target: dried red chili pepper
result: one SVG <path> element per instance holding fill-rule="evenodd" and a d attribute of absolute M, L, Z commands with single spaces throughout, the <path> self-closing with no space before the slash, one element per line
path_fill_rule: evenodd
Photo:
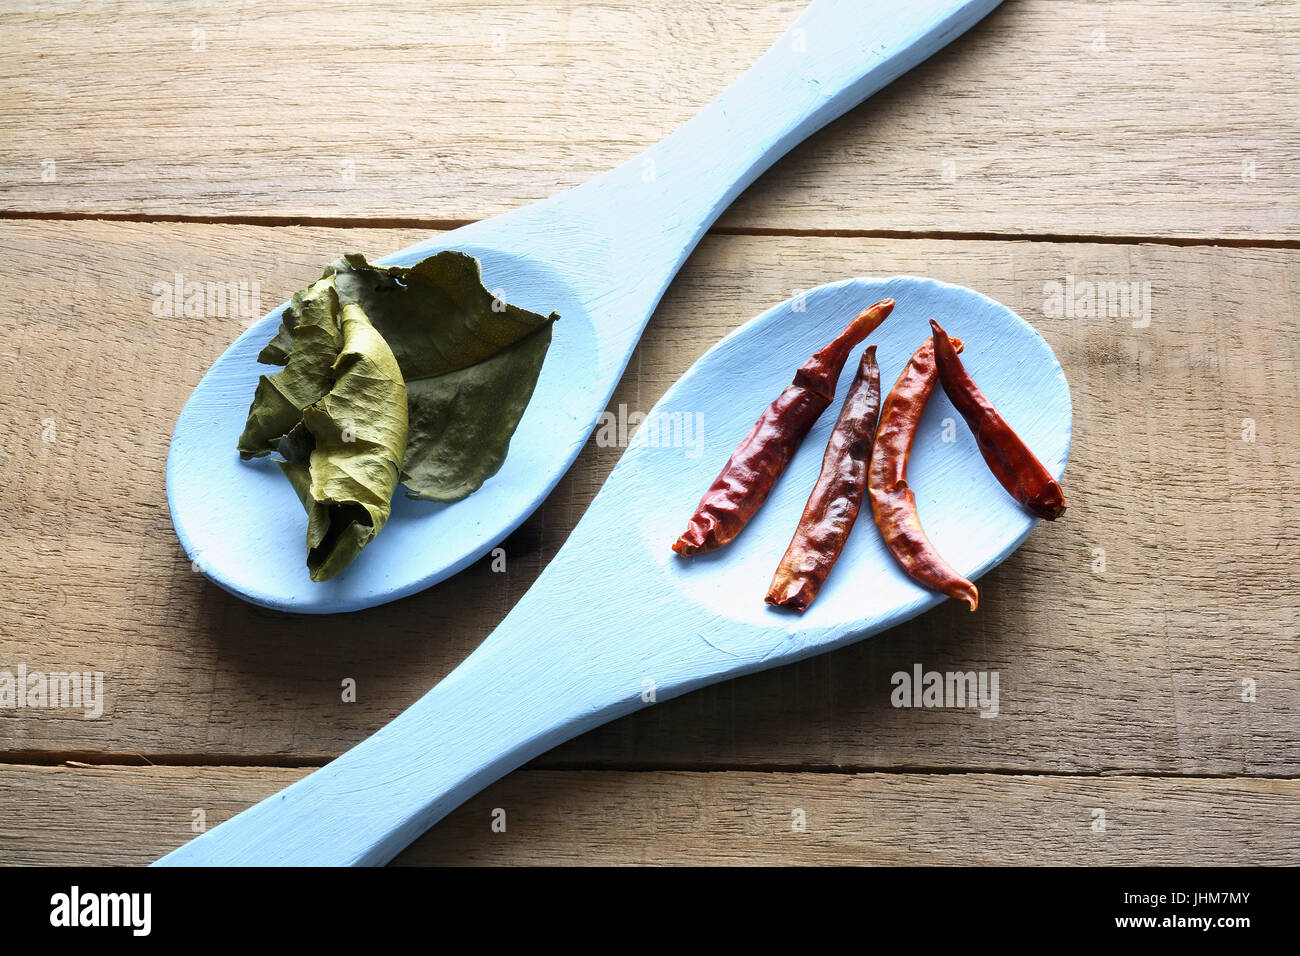
<path fill-rule="evenodd" d="M 927 537 L 920 523 L 914 494 L 906 482 L 907 467 L 916 431 L 926 404 L 938 379 L 934 355 L 934 339 L 928 339 L 912 357 L 883 403 L 868 475 L 868 487 L 875 521 L 886 543 L 905 571 L 922 585 L 967 603 L 973 612 L 978 606 L 978 592 L 974 584 L 964 578 L 943 560 Z M 960 351 L 961 342 L 955 339 L 950 345 Z"/>
<path fill-rule="evenodd" d="M 773 578 L 766 600 L 768 604 L 804 611 L 815 599 L 841 552 L 859 512 L 866 486 L 868 468 L 880 405 L 880 378 L 875 356 L 876 346 L 870 345 L 864 350 L 855 376 L 827 445 L 820 474 L 806 505 L 793 538 Z"/>
<path fill-rule="evenodd" d="M 833 400 L 836 383 L 850 350 L 874 331 L 893 309 L 895 300 L 885 299 L 864 310 L 840 334 L 799 368 L 792 382 L 762 414 L 702 498 L 686 529 L 672 547 L 682 557 L 717 549 L 733 540 L 767 497 L 775 481 L 821 413 Z"/>
<path fill-rule="evenodd" d="M 984 396 L 962 364 L 945 331 L 931 319 L 938 377 L 947 395 L 973 432 L 980 451 L 990 470 L 1012 497 L 1037 517 L 1054 521 L 1066 508 L 1062 489 L 1039 460 L 1005 421 L 991 402 Z"/>

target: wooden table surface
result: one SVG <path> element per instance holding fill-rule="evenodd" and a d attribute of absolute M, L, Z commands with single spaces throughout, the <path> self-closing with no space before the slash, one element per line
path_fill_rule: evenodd
<path fill-rule="evenodd" d="M 915 273 L 969 285 L 1006 303 L 1037 326 L 1058 354 L 1073 389 L 1076 439 L 1065 483 L 1071 510 L 983 580 L 979 614 L 949 605 L 839 652 L 667 701 L 571 741 L 483 792 L 414 844 L 397 863 L 1300 863 L 1300 325 L 1300 7 L 1293 2 L 1009 0 L 964 38 L 795 150 L 726 212 L 669 289 L 610 405 L 643 412 L 712 342 L 793 291 L 847 276 Z M 144 863 L 291 782 L 373 732 L 444 676 L 487 635 L 555 553 L 622 452 L 592 440 L 546 503 L 507 542 L 504 574 L 485 561 L 415 597 L 351 616 L 295 618 L 241 604 L 191 569 L 169 525 L 163 473 L 170 432 L 189 391 L 249 320 L 240 313 L 158 316 L 160 282 L 245 283 L 267 311 L 347 249 L 377 254 L 581 183 L 668 133 L 748 66 L 798 15 L 788 0 L 450 0 L 327 5 L 319 2 L 5 2 L 0 5 L 0 472 L 2 476 L 0 670 L 103 672 L 103 715 L 35 707 L 0 709 L 0 863 Z M 1000 712 L 891 706 L 892 673 L 924 670 L 998 672 Z M 1090 308 L 1086 284 L 1138 283 L 1139 300 Z M 1052 283 L 1074 289 L 1078 308 L 1056 308 Z"/>

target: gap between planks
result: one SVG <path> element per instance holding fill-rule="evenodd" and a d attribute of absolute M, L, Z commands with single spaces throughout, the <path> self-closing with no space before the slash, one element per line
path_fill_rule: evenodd
<path fill-rule="evenodd" d="M 732 226 L 710 227 L 706 236 L 725 236 L 875 239 L 1103 244 L 1116 245 L 1158 245 L 1180 247 L 1200 247 L 1300 249 L 1300 238 L 1193 236 L 1114 235 L 980 232 L 935 230 L 825 229 Z M 414 217 L 367 217 L 276 216 L 45 212 L 0 210 L 0 221 L 69 222 L 99 221 L 143 224 L 166 223 L 268 227 L 293 227 L 306 226 L 343 229 L 427 229 L 441 233 L 470 225 L 480 220 L 449 220 Z"/>
<path fill-rule="evenodd" d="M 879 775 L 935 776 L 963 776 L 984 775 L 1014 777 L 1089 778 L 1106 779 L 1118 777 L 1188 780 L 1260 780 L 1297 781 L 1300 776 L 1283 773 L 1221 773 L 1103 768 L 1095 770 L 1054 770 L 1005 767 L 950 767 L 900 764 L 895 766 L 840 764 L 713 764 L 676 761 L 669 763 L 606 763 L 598 766 L 561 762 L 522 767 L 513 772 L 690 773 L 734 773 L 815 774 L 844 776 Z M 196 754 L 50 753 L 0 753 L 0 773 L 10 769 L 65 767 L 75 769 L 125 769 L 178 768 L 317 769 L 336 758 L 330 757 L 211 755 Z"/>

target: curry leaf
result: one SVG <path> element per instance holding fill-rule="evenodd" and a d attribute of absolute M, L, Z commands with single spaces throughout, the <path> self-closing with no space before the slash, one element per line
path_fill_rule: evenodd
<path fill-rule="evenodd" d="M 357 254 L 342 257 L 326 270 L 333 275 L 341 302 L 357 302 L 392 348 L 408 390 L 410 433 L 401 475 L 410 497 L 449 502 L 460 500 L 476 490 L 502 466 L 513 435 L 535 387 L 551 338 L 551 324 L 559 315 L 544 316 L 503 302 L 483 286 L 478 260 L 464 253 L 444 250 L 408 268 L 374 266 Z"/>
<path fill-rule="evenodd" d="M 302 419 L 302 410 L 326 394 L 332 382 L 331 369 L 341 345 L 338 297 L 332 281 L 320 280 L 307 289 L 295 294 L 282 319 L 281 330 L 274 341 L 278 342 L 282 334 L 289 336 L 292 352 L 284 350 L 282 359 L 273 363 L 287 366 L 281 372 L 260 378 L 244 429 L 237 446 L 243 459 L 264 455 L 275 450 L 279 441 Z M 259 357 L 259 361 L 269 361 L 268 346 Z"/>
<path fill-rule="evenodd" d="M 332 368 L 334 383 L 328 393 L 301 412 L 301 420 L 278 445 L 285 459 L 280 464 L 308 512 L 307 565 L 313 581 L 325 581 L 342 572 L 386 523 L 407 438 L 407 414 L 405 388 L 394 356 L 359 306 L 349 303 L 342 306 L 340 323 L 342 344 Z"/>
<path fill-rule="evenodd" d="M 285 366 L 282 371 L 260 379 L 238 448 L 244 458 L 279 452 L 281 466 L 308 513 L 308 566 L 313 580 L 324 581 L 340 573 L 385 524 L 398 477 L 407 485 L 409 496 L 449 502 L 465 498 L 498 471 L 537 382 L 557 315 L 543 316 L 503 302 L 484 287 L 477 259 L 460 252 L 441 252 L 408 268 L 374 266 L 355 253 L 329 265 L 319 281 L 294 296 L 273 339 L 263 348 L 258 361 Z"/>
<path fill-rule="evenodd" d="M 392 352 L 357 304 L 340 304 L 332 277 L 326 277 L 294 296 L 273 345 L 286 333 L 289 345 L 275 355 L 286 365 L 282 372 L 261 377 L 237 448 L 245 459 L 278 451 L 284 460 L 279 463 L 308 512 L 308 569 L 313 580 L 324 581 L 340 573 L 381 529 L 387 519 L 406 443 L 407 413 L 405 386 Z"/>

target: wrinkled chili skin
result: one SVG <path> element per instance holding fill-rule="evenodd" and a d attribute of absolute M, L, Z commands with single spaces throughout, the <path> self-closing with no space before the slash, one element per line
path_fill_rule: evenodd
<path fill-rule="evenodd" d="M 674 546 L 674 550 L 684 557 L 716 549 L 729 542 L 737 535 L 767 497 L 775 481 L 817 419 L 830 403 L 825 396 L 791 385 L 766 409 L 705 494 L 686 531 Z"/>
<path fill-rule="evenodd" d="M 875 357 L 876 345 L 865 350 L 826 448 L 820 473 L 791 542 L 774 575 L 766 600 L 768 604 L 804 611 L 815 599 L 841 552 L 859 513 L 866 487 L 868 468 L 880 405 L 880 376 Z"/>
<path fill-rule="evenodd" d="M 793 381 L 763 413 L 701 499 L 685 531 L 672 546 L 679 555 L 686 557 L 720 548 L 735 538 L 768 496 L 775 481 L 818 418 L 833 400 L 836 384 L 851 349 L 873 332 L 894 308 L 894 300 L 886 298 L 860 313 L 835 339 L 812 356 L 797 371 Z"/>
<path fill-rule="evenodd" d="M 1066 509 L 1063 492 L 1059 484 L 1003 418 L 992 403 L 985 397 L 965 368 L 944 330 L 932 319 L 930 323 L 934 333 L 935 355 L 939 379 L 950 400 L 965 420 L 973 433 L 980 451 L 990 470 L 1006 490 L 1024 507 L 1039 518 L 1055 521 Z"/>
<path fill-rule="evenodd" d="M 868 489 L 875 521 L 887 545 L 905 571 L 921 585 L 967 603 L 973 612 L 978 606 L 978 592 L 974 584 L 961 576 L 939 555 L 921 527 L 914 494 L 906 482 L 907 467 L 916 431 L 928 400 L 938 380 L 932 339 L 928 339 L 912 357 L 883 403 L 868 475 Z M 953 348 L 960 351 L 961 341 L 953 340 Z"/>

